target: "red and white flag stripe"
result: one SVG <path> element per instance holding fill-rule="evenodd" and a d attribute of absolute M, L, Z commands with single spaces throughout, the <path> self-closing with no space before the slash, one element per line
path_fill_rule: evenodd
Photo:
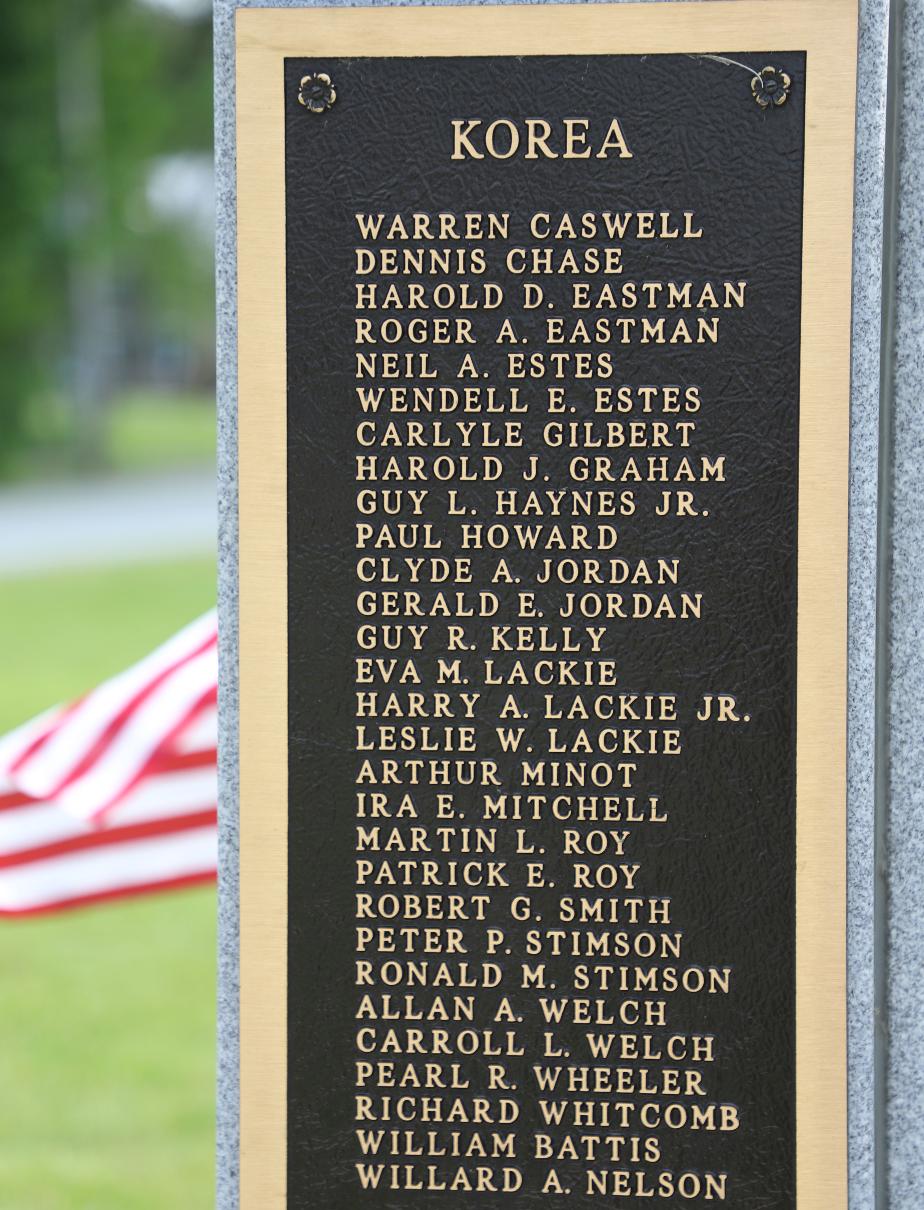
<path fill-rule="evenodd" d="M 51 710 L 0 740 L 0 916 L 36 914 L 115 897 L 212 880 L 217 865 L 217 638 L 215 614 L 211 612 L 179 633 L 146 658 L 71 705 Z"/>

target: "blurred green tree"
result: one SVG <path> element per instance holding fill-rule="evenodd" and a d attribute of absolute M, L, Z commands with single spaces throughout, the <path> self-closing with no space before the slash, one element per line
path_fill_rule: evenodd
<path fill-rule="evenodd" d="M 8 0 L 0 9 L 0 104 L 4 116 L 0 136 L 0 258 L 3 285 L 0 291 L 0 464 L 27 436 L 27 410 L 40 391 L 56 390 L 75 407 L 80 460 L 91 463 L 98 455 L 100 418 L 110 394 L 125 376 L 132 330 L 147 324 L 208 349 L 212 322 L 210 251 L 199 233 L 152 212 L 144 192 L 153 161 L 168 154 L 210 151 L 212 138 L 211 31 L 207 18 L 181 20 L 134 0 Z"/>

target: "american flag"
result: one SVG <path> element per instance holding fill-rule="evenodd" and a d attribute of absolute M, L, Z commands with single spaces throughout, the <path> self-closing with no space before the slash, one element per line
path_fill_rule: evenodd
<path fill-rule="evenodd" d="M 0 915 L 17 916 L 44 913 L 92 902 L 214 880 L 217 860 L 217 626 L 213 611 L 191 624 L 141 661 L 73 703 L 49 711 L 0 739 Z"/>

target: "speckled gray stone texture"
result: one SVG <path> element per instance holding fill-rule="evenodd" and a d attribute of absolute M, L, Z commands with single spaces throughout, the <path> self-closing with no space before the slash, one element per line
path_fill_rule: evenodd
<path fill-rule="evenodd" d="M 890 1210 L 920 1210 L 924 1205 L 924 980 L 924 761 L 921 754 L 924 735 L 924 515 L 921 508 L 924 489 L 924 209 L 924 120 L 921 99 L 924 88 L 924 0 L 906 0 L 903 18 L 896 256 L 895 361 L 893 404 L 893 483 L 891 505 L 891 601 L 890 636 L 891 677 L 889 748 L 890 765 L 888 979 L 888 1181 Z"/>
<path fill-rule="evenodd" d="M 873 1210 L 875 1204 L 876 1128 L 874 1109 L 874 1047 L 875 1009 L 874 954 L 876 709 L 876 597 L 879 410 L 886 123 L 890 0 L 860 0 L 853 283 L 849 553 L 848 728 L 848 1036 L 849 1210 Z"/>
<path fill-rule="evenodd" d="M 873 938 L 874 859 L 873 848 L 875 742 L 874 721 L 878 407 L 879 401 L 884 159 L 889 0 L 861 0 L 854 265 L 851 424 L 848 778 L 848 924 L 850 1092 L 850 1210 L 872 1210 L 874 1205 L 873 1022 L 874 1011 Z M 220 825 L 217 1202 L 219 1210 L 238 1209 L 238 791 L 236 341 L 236 236 L 234 109 L 234 11 L 241 7 L 310 7 L 301 0 L 267 3 L 262 0 L 214 0 L 216 90 L 218 390 L 219 417 Z M 916 871 L 924 867 L 924 826 L 921 819 L 921 778 L 912 761 L 921 738 L 913 707 L 921 677 L 913 641 L 924 632 L 924 584 L 907 574 L 896 578 L 896 591 L 907 591 L 909 606 L 894 634 L 896 667 L 907 680 L 906 712 L 898 716 L 892 767 L 897 774 L 904 758 L 909 772 L 895 818 L 917 815 L 915 830 L 902 859 L 910 905 L 918 901 Z M 893 994 L 903 1007 L 895 1019 L 896 1038 L 904 1026 L 904 1044 L 921 1072 L 921 1039 L 917 964 L 903 973 L 897 964 L 892 973 Z M 917 1141 L 895 1151 L 892 1168 L 895 1208 L 921 1210 L 924 1198 Z M 905 408 L 912 409 L 914 364 L 921 380 L 921 320 L 910 305 L 902 327 L 907 379 Z M 920 478 L 924 436 L 918 420 L 916 441 L 907 441 L 907 490 L 897 502 L 896 519 L 914 508 L 912 481 Z M 907 1075 L 896 1083 L 895 1113 L 922 1118 L 921 1090 Z M 903 271 L 910 297 L 922 298 L 924 267 L 909 246 Z M 918 930 L 913 910 L 896 925 L 894 943 L 912 952 Z M 908 0 L 916 12 L 918 81 L 921 73 L 921 0 Z M 920 250 L 920 205 L 903 218 L 909 228 L 916 221 Z M 913 546 L 914 534 L 897 527 L 896 554 L 903 537 Z M 919 145 L 915 181 L 920 196 L 922 169 Z M 911 329 L 916 333 L 916 358 L 909 342 Z M 902 1183 L 916 1192 L 906 1198 Z"/>
<path fill-rule="evenodd" d="M 237 385 L 236 240 L 236 191 L 234 91 L 234 4 L 216 3 L 214 11 L 215 67 L 216 244 L 216 355 L 218 470 L 219 743 L 218 748 L 219 811 L 218 950 L 216 1133 L 217 1206 L 222 1210 L 236 1210 L 238 1203 L 239 1106 L 238 1059 L 239 1028 L 238 827 L 239 810 L 238 647 Z"/>

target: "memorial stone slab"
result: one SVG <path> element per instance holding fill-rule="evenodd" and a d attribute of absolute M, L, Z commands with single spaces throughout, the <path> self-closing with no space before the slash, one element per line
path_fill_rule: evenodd
<path fill-rule="evenodd" d="M 720 1203 L 740 1207 L 918 1207 L 923 1189 L 914 1124 L 920 1108 L 918 853 L 919 448 L 920 153 L 911 104 L 920 75 L 921 5 L 827 0 L 548 6 L 274 6 L 215 0 L 221 577 L 218 1203 L 221 1210 L 295 1206 L 620 1205 Z"/>

